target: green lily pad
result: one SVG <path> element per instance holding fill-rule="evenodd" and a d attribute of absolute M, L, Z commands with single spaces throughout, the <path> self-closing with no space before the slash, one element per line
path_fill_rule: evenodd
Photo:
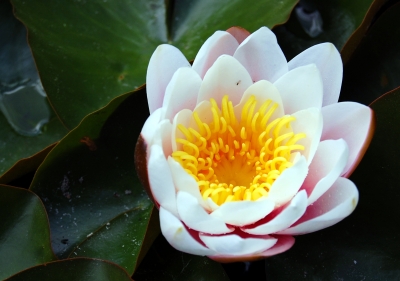
<path fill-rule="evenodd" d="M 4 185 L 0 185 L 0 214 L 2 214 L 2 220 L 0 230 L 0 279 L 2 280 L 26 268 L 54 260 L 56 259 L 52 251 L 50 244 L 50 234 L 47 216 L 45 209 L 39 198 L 34 194 L 27 190 Z"/>
<path fill-rule="evenodd" d="M 360 200 L 354 213 L 338 224 L 318 232 L 297 237 L 296 242 L 292 249 L 280 255 L 265 260 L 267 277 L 273 280 L 392 280 L 398 280 L 400 276 L 400 233 L 398 229 L 400 222 L 400 211 L 398 204 L 400 197 L 398 190 L 400 164 L 395 156 L 400 154 L 400 148 L 395 145 L 390 146 L 388 144 L 397 142 L 400 131 L 400 113 L 398 109 L 400 105 L 400 88 L 383 96 L 371 105 L 376 115 L 376 131 L 369 148 L 360 164 L 350 178 L 357 185 L 360 195 Z"/>
<path fill-rule="evenodd" d="M 201 280 L 225 281 L 230 280 L 220 264 L 205 257 L 187 254 L 176 250 L 168 244 L 164 237 L 161 234 L 155 241 L 148 253 L 133 276 L 134 280 L 139 281 L 145 281 L 160 280 L 167 281 L 171 280 L 178 281 L 203 281 Z"/>
<path fill-rule="evenodd" d="M 387 10 L 381 15 L 367 33 L 360 45 L 344 68 L 344 76 L 342 88 L 341 99 L 346 100 L 352 99 L 365 104 L 368 104 L 386 92 L 400 86 L 400 29 L 395 27 L 400 26 L 400 4 L 398 3 Z"/>
<path fill-rule="evenodd" d="M 55 280 L 64 281 L 85 281 L 89 280 L 104 281 L 129 281 L 133 280 L 129 276 L 123 269 L 112 263 L 105 261 L 83 258 L 78 258 L 74 259 L 71 259 L 53 262 L 30 268 L 15 275 L 6 280 L 9 281 L 19 281 L 32 280 L 51 281 Z"/>
<path fill-rule="evenodd" d="M 47 0 L 36 2 L 21 0 L 12 0 L 17 17 L 28 27 L 28 39 L 46 92 L 55 110 L 65 125 L 69 128 L 76 127 L 84 116 L 105 105 L 113 98 L 144 83 L 147 65 L 150 57 L 157 45 L 168 42 L 180 46 L 189 59 L 193 59 L 201 43 L 218 28 L 226 29 L 233 25 L 240 25 L 253 31 L 263 25 L 272 26 L 285 21 L 297 0 L 286 0 L 278 1 L 268 0 L 258 1 L 249 5 L 248 1 L 242 0 L 216 2 L 211 0 L 203 1 L 167 1 L 170 6 L 166 7 L 166 1 L 160 0 L 86 1 L 77 0 L 67 4 L 61 0 Z M 188 15 L 190 22 L 186 21 L 182 15 Z"/>
<path fill-rule="evenodd" d="M 356 30 L 356 37 L 352 44 L 348 45 L 348 55 L 350 55 L 355 46 L 365 31 L 371 21 L 373 16 L 385 0 L 355 0 L 351 1 L 345 0 L 330 0 L 324 1 L 310 0 L 306 0 L 301 3 L 308 11 L 318 10 L 320 14 L 323 22 L 322 31 L 319 35 L 313 38 L 306 33 L 301 26 L 294 11 L 286 24 L 277 27 L 273 30 L 277 36 L 278 41 L 288 60 L 289 60 L 304 50 L 314 45 L 325 42 L 331 42 L 335 45 L 337 49 L 341 50 L 345 44 L 352 36 Z M 346 56 L 345 60 L 349 59 Z"/>
<path fill-rule="evenodd" d="M 119 264 L 132 272 L 139 254 L 149 221 L 152 205 L 137 177 L 134 166 L 134 147 L 144 122 L 148 115 L 147 100 L 144 86 L 138 91 L 126 94 L 114 99 L 104 108 L 85 117 L 79 126 L 70 132 L 49 154 L 38 170 L 32 182 L 31 190 L 38 194 L 44 202 L 49 218 L 52 237 L 52 246 L 57 256 L 61 258 L 87 255 L 91 257 L 106 258 Z"/>
<path fill-rule="evenodd" d="M 153 212 L 159 213 L 154 210 L 148 208 L 143 210 L 138 207 L 119 215 L 84 240 L 80 245 L 76 247 L 70 255 L 70 257 L 74 257 L 78 256 L 100 258 L 106 260 L 110 260 L 122 266 L 129 274 L 133 274 L 135 268 L 138 261 L 139 254 L 142 247 L 142 242 L 146 233 L 149 219 L 152 211 Z"/>

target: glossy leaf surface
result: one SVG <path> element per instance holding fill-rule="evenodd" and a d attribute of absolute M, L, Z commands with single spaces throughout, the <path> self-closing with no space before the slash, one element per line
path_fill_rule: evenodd
<path fill-rule="evenodd" d="M 343 221 L 329 228 L 315 233 L 297 237 L 294 247 L 287 252 L 265 261 L 268 280 L 395 280 L 400 279 L 400 243 L 400 233 L 398 229 L 400 222 L 400 212 L 397 206 L 400 199 L 398 188 L 400 163 L 394 155 L 400 155 L 400 147 L 387 144 L 396 142 L 400 133 L 400 127 L 392 124 L 400 124 L 400 113 L 397 109 L 400 105 L 400 89 L 397 89 L 374 102 L 371 106 L 376 115 L 376 131 L 370 146 L 362 161 L 351 177 L 359 189 L 360 200 L 354 213 Z"/>
<path fill-rule="evenodd" d="M 152 206 L 136 175 L 133 158 L 135 144 L 144 122 L 148 114 L 147 107 L 142 106 L 146 103 L 145 88 L 138 91 L 120 96 L 104 108 L 86 117 L 78 127 L 70 132 L 50 153 L 38 170 L 30 188 L 43 199 L 49 216 L 52 238 L 52 244 L 56 254 L 62 258 L 69 256 L 83 256 L 87 250 L 89 257 L 107 258 L 127 268 L 132 272 L 145 234 Z M 74 250 L 78 245 L 81 249 Z"/>
<path fill-rule="evenodd" d="M 233 25 L 240 25 L 252 31 L 263 25 L 273 26 L 286 20 L 296 0 L 275 1 L 271 0 L 258 1 L 250 6 L 247 1 L 241 0 L 216 2 L 211 0 L 203 1 L 168 1 L 171 5 L 167 7 L 163 0 L 139 1 L 134 0 L 114 1 L 74 1 L 67 4 L 60 0 L 49 0 L 37 2 L 21 0 L 12 0 L 17 16 L 28 27 L 29 39 L 45 90 L 55 110 L 69 129 L 75 127 L 85 115 L 107 104 L 112 98 L 134 89 L 145 82 L 146 69 L 150 57 L 157 45 L 166 42 L 178 45 L 189 59 L 193 59 L 200 45 L 217 29 L 225 30 Z M 258 20 L 249 21 L 247 17 Z"/>
<path fill-rule="evenodd" d="M 206 281 L 210 280 L 217 281 L 225 281 L 229 280 L 225 272 L 220 264 L 205 257 L 187 254 L 176 250 L 168 244 L 168 243 L 161 234 L 155 241 L 145 258 L 132 278 L 137 281 L 143 281 L 160 280 L 167 281 L 171 280 L 180 281 Z"/>
<path fill-rule="evenodd" d="M 73 259 L 58 261 L 34 267 L 21 272 L 6 280 L 9 281 L 37 280 L 46 281 L 51 281 L 55 280 L 64 281 L 85 281 L 89 280 L 104 281 L 128 281 L 132 280 L 124 270 L 116 265 L 106 261 L 81 258 Z"/>
<path fill-rule="evenodd" d="M 34 194 L 27 190 L 4 185 L 0 185 L 0 212 L 1 216 L 0 233 L 0 279 L 2 280 L 26 268 L 54 260 L 55 258 L 50 245 L 50 234 L 47 216 L 45 209 L 39 198 Z"/>

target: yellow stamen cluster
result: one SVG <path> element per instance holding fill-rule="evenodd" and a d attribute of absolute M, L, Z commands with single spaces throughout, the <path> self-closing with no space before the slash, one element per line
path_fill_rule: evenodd
<path fill-rule="evenodd" d="M 246 200 L 255 200 L 267 195 L 273 183 L 285 169 L 293 165 L 291 158 L 292 153 L 299 150 L 304 150 L 303 146 L 296 142 L 305 137 L 304 133 L 293 134 L 290 124 L 296 118 L 289 115 L 270 120 L 279 105 L 271 100 L 265 101 L 261 106 L 257 107 L 257 102 L 254 96 L 250 97 L 243 106 L 240 116 L 235 116 L 233 105 L 226 94 L 222 100 L 220 109 L 214 99 L 210 99 L 213 121 L 208 124 L 201 121 L 198 112 L 194 112 L 192 117 L 198 128 L 187 128 L 180 123 L 177 127 L 185 137 L 176 139 L 177 143 L 182 144 L 181 149 L 172 153 L 172 157 L 197 181 L 203 199 L 211 198 L 216 204 L 220 205 L 226 202 Z"/>

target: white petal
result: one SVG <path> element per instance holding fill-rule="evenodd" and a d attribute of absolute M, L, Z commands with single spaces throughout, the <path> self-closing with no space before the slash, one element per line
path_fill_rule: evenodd
<path fill-rule="evenodd" d="M 190 67 L 182 67 L 177 70 L 174 74 L 166 89 L 166 92 L 164 97 L 163 106 L 165 109 L 165 115 L 162 117 L 168 119 L 172 121 L 174 117 L 180 110 L 184 109 L 188 109 L 193 110 L 196 105 L 198 92 L 200 88 L 202 81 L 198 74 Z"/>
<path fill-rule="evenodd" d="M 328 140 L 320 142 L 317 151 L 309 168 L 309 173 L 302 187 L 309 193 L 308 204 L 309 205 L 313 203 L 328 190 L 341 174 L 347 162 L 349 153 L 347 145 L 343 138 L 338 140 Z"/>
<path fill-rule="evenodd" d="M 262 224 L 254 228 L 248 229 L 242 229 L 242 231 L 252 234 L 261 235 L 269 234 L 286 229 L 295 222 L 303 215 L 306 210 L 307 206 L 307 195 L 305 191 L 300 191 L 290 202 L 290 204 L 288 205 L 271 220 L 264 224 Z"/>
<path fill-rule="evenodd" d="M 346 178 L 338 178 L 331 188 L 313 204 L 308 207 L 304 215 L 291 227 L 279 233 L 280 234 L 298 235 L 312 232 L 326 228 L 342 220 L 353 212 L 357 204 L 359 196 L 357 188 L 351 181 Z"/>
<path fill-rule="evenodd" d="M 321 138 L 323 127 L 323 121 L 322 114 L 320 110 L 316 108 L 311 108 L 299 111 L 291 115 L 297 118 L 295 121 L 291 123 L 293 131 L 296 133 L 305 133 L 307 137 L 300 139 L 297 143 L 302 145 L 306 148 L 302 151 L 299 152 L 307 158 L 307 164 L 310 164 L 314 156 Z"/>
<path fill-rule="evenodd" d="M 284 106 L 285 114 L 291 114 L 297 111 L 312 107 L 321 108 L 323 95 L 323 88 L 322 79 L 318 69 L 314 64 L 311 64 L 291 70 L 275 82 L 274 84 L 280 92 Z"/>
<path fill-rule="evenodd" d="M 161 119 L 161 115 L 163 114 L 163 108 L 159 108 L 150 115 L 147 119 L 142 129 L 141 134 L 145 141 L 148 148 L 151 146 L 153 139 L 155 131 L 154 128 L 157 126 Z"/>
<path fill-rule="evenodd" d="M 229 33 L 225 31 L 216 31 L 213 35 L 206 40 L 200 49 L 195 58 L 193 64 L 193 69 L 203 78 L 208 69 L 211 67 L 218 57 L 224 54 L 230 55 L 232 56 L 239 45 L 235 38 Z"/>
<path fill-rule="evenodd" d="M 203 199 L 200 192 L 198 185 L 194 178 L 187 173 L 179 163 L 175 161 L 172 157 L 168 157 L 168 162 L 172 175 L 175 187 L 179 191 L 184 191 L 196 198 L 199 204 L 208 210 L 211 211 L 208 204 Z"/>
<path fill-rule="evenodd" d="M 180 217 L 183 222 L 189 227 L 197 231 L 206 233 L 211 234 L 221 234 L 228 233 L 233 231 L 233 229 L 228 228 L 226 224 L 220 219 L 214 216 L 209 215 L 202 206 L 200 206 L 197 199 L 188 193 L 183 191 L 179 191 L 177 195 L 177 206 Z"/>
<path fill-rule="evenodd" d="M 188 109 L 183 109 L 175 115 L 173 122 L 171 137 L 172 147 L 173 151 L 183 150 L 182 149 L 182 145 L 181 143 L 177 143 L 176 140 L 178 138 L 184 138 L 185 140 L 185 135 L 179 130 L 177 126 L 180 124 L 186 127 L 187 128 L 190 126 L 192 117 L 192 111 Z"/>
<path fill-rule="evenodd" d="M 313 63 L 317 66 L 321 74 L 323 82 L 323 90 L 324 94 L 323 99 L 323 106 L 329 105 L 337 102 L 339 97 L 343 73 L 343 66 L 340 54 L 332 43 L 323 43 L 311 47 L 299 54 L 288 63 L 289 70 Z"/>
<path fill-rule="evenodd" d="M 259 253 L 264 251 L 272 247 L 277 243 L 277 239 L 271 237 L 267 238 L 241 238 L 240 236 L 233 234 L 229 235 L 215 236 L 211 236 L 200 234 L 200 238 L 209 248 L 213 250 L 219 254 L 226 255 L 242 255 Z"/>
<path fill-rule="evenodd" d="M 214 98 L 219 106 L 221 105 L 221 101 L 224 95 L 229 95 L 229 99 L 232 101 L 234 105 L 238 104 L 244 92 L 252 83 L 251 77 L 245 68 L 233 57 L 227 55 L 223 55 L 218 58 L 214 64 L 209 70 L 204 77 L 202 85 L 201 85 L 197 102 L 198 103 L 205 100 L 209 100 L 210 98 Z"/>
<path fill-rule="evenodd" d="M 353 102 L 341 102 L 327 106 L 322 109 L 323 119 L 323 130 L 321 140 L 332 139 L 338 139 L 343 138 L 346 142 L 349 148 L 349 158 L 342 175 L 348 177 L 357 166 L 365 152 L 372 137 L 372 134 L 375 126 L 373 112 L 368 106 Z"/>
<path fill-rule="evenodd" d="M 240 103 L 234 107 L 236 117 L 240 120 L 241 118 L 241 113 L 244 105 L 251 96 L 254 95 L 257 101 L 257 104 L 255 108 L 255 113 L 260 108 L 263 103 L 269 99 L 278 104 L 278 106 L 275 111 L 271 116 L 269 120 L 271 121 L 284 115 L 283 103 L 279 92 L 275 86 L 271 82 L 264 80 L 262 80 L 257 82 L 252 85 L 245 91 Z"/>
<path fill-rule="evenodd" d="M 162 233 L 168 242 L 176 249 L 183 252 L 196 255 L 212 255 L 216 252 L 202 245 L 193 238 L 179 219 L 162 207 L 160 209 L 160 224 Z"/>
<path fill-rule="evenodd" d="M 178 216 L 176 205 L 176 198 L 175 189 L 171 173 L 169 169 L 168 163 L 166 159 L 162 150 L 161 146 L 157 145 L 152 145 L 150 149 L 150 156 L 148 162 L 148 175 L 150 187 L 155 200 L 163 207 L 175 215 Z"/>
<path fill-rule="evenodd" d="M 300 188 L 303 182 L 306 177 L 308 170 L 308 166 L 305 159 L 302 155 L 299 160 L 295 162 L 293 166 L 284 170 L 280 176 L 276 180 L 272 185 L 270 191 L 268 195 L 268 199 L 274 201 L 277 207 L 281 206 L 293 198 L 296 194 Z"/>
<path fill-rule="evenodd" d="M 249 72 L 254 82 L 261 80 L 267 80 L 273 82 L 283 75 L 288 71 L 287 61 L 282 51 L 277 42 L 276 36 L 272 31 L 265 27 L 262 27 L 253 33 L 243 41 L 235 52 L 234 57 L 239 60 L 242 64 Z"/>
<path fill-rule="evenodd" d="M 146 83 L 146 89 L 148 102 L 150 113 L 153 113 L 154 111 L 162 106 L 164 96 L 166 88 L 176 70 L 181 67 L 190 66 L 184 55 L 176 47 L 166 44 L 164 44 L 157 47 L 149 61 L 149 65 L 147 70 Z"/>
<path fill-rule="evenodd" d="M 165 158 L 167 158 L 172 152 L 171 136 L 172 132 L 172 125 L 170 121 L 166 119 L 164 119 L 154 128 L 152 129 L 155 131 L 153 141 L 150 145 L 156 144 L 162 147 Z"/>
<path fill-rule="evenodd" d="M 274 202 L 270 200 L 266 199 L 262 199 L 255 201 L 240 201 L 228 202 L 223 204 L 216 210 L 211 213 L 211 217 L 212 216 L 222 219 L 225 223 L 237 226 L 242 226 L 253 223 L 263 218 L 267 215 L 273 210 L 274 206 Z"/>

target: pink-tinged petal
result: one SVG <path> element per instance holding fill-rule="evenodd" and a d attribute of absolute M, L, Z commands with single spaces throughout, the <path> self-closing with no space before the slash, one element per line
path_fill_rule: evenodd
<path fill-rule="evenodd" d="M 152 145 L 150 149 L 150 156 L 148 162 L 148 176 L 149 182 L 151 189 L 152 194 L 157 203 L 169 211 L 176 216 L 178 216 L 176 205 L 176 196 L 175 189 L 171 173 L 169 169 L 168 163 L 165 157 L 161 146 L 157 145 Z"/>
<path fill-rule="evenodd" d="M 147 119 L 142 129 L 141 134 L 146 143 L 148 149 L 151 146 L 153 139 L 155 131 L 154 128 L 157 126 L 161 119 L 161 115 L 163 115 L 164 108 L 159 108 L 151 114 Z"/>
<path fill-rule="evenodd" d="M 189 227 L 197 231 L 206 233 L 211 234 L 223 234 L 231 232 L 234 230 L 227 227 L 227 225 L 220 219 L 214 216 L 209 215 L 199 203 L 197 199 L 190 194 L 183 191 L 179 191 L 177 195 L 177 204 L 178 212 L 182 221 Z"/>
<path fill-rule="evenodd" d="M 170 244 L 177 250 L 191 254 L 204 256 L 205 255 L 212 255 L 216 252 L 210 249 L 209 249 L 194 239 L 185 227 L 180 220 L 167 210 L 162 207 L 160 209 L 160 221 L 161 231 L 163 235 Z"/>
<path fill-rule="evenodd" d="M 237 41 L 240 45 L 249 35 L 250 37 L 250 32 L 243 28 L 238 26 L 234 26 L 228 29 L 227 28 L 227 32 L 229 32 Z"/>
<path fill-rule="evenodd" d="M 188 193 L 194 197 L 200 205 L 208 211 L 212 210 L 202 197 L 197 183 L 192 176 L 187 173 L 182 166 L 171 157 L 169 157 L 168 160 L 169 167 L 171 171 L 174 183 L 176 190 L 180 191 L 184 191 Z"/>
<path fill-rule="evenodd" d="M 184 109 L 188 109 L 193 110 L 196 105 L 198 92 L 200 88 L 202 81 L 198 74 L 190 67 L 182 67 L 177 70 L 174 74 L 171 80 L 166 89 L 163 104 L 164 109 L 165 107 L 165 114 L 163 117 L 172 121 L 174 117 L 180 110 Z"/>
<path fill-rule="evenodd" d="M 307 210 L 303 216 L 293 225 L 287 229 L 278 233 L 278 234 L 299 235 L 314 232 L 331 226 L 342 220 L 353 212 L 357 204 L 359 196 L 358 191 L 355 184 L 346 178 L 338 178 L 331 188 L 315 202 L 307 208 Z"/>
<path fill-rule="evenodd" d="M 297 144 L 303 145 L 305 149 L 299 152 L 307 158 L 307 164 L 311 163 L 314 156 L 318 147 L 320 141 L 323 128 L 323 120 L 321 110 L 314 108 L 310 108 L 308 109 L 299 111 L 291 115 L 297 119 L 291 123 L 293 131 L 296 133 L 305 133 L 306 137 L 299 140 Z"/>
<path fill-rule="evenodd" d="M 153 141 L 150 145 L 156 144 L 163 148 L 162 149 L 165 157 L 166 159 L 172 152 L 171 136 L 172 130 L 172 125 L 170 121 L 166 119 L 163 119 L 156 127 L 152 129 L 155 130 Z"/>
<path fill-rule="evenodd" d="M 190 124 L 192 117 L 192 111 L 188 109 L 183 109 L 175 115 L 173 122 L 171 138 L 173 152 L 174 151 L 182 150 L 182 145 L 181 143 L 177 143 L 176 140 L 178 138 L 184 138 L 185 140 L 185 135 L 179 130 L 178 125 L 180 124 L 186 127 L 186 128 L 190 126 Z"/>
<path fill-rule="evenodd" d="M 202 101 L 214 98 L 220 107 L 223 96 L 228 94 L 230 99 L 234 105 L 238 104 L 244 92 L 252 83 L 251 77 L 245 68 L 234 58 L 228 55 L 221 55 L 216 61 L 212 67 L 208 71 L 204 77 L 202 85 L 201 85 L 197 102 L 199 103 Z"/>
<path fill-rule="evenodd" d="M 323 95 L 323 88 L 322 79 L 318 69 L 314 64 L 311 64 L 291 70 L 280 78 L 274 83 L 281 95 L 284 106 L 284 110 L 286 114 L 291 114 L 298 111 L 312 107 L 321 108 Z"/>
<path fill-rule="evenodd" d="M 273 120 L 283 116 L 284 112 L 282 100 L 279 92 L 275 86 L 271 82 L 264 80 L 262 80 L 257 82 L 252 85 L 245 91 L 240 103 L 234 107 L 235 114 L 239 121 L 240 120 L 242 111 L 244 105 L 251 96 L 255 96 L 257 103 L 254 112 L 258 111 L 262 104 L 269 99 L 278 104 L 278 106 L 274 112 L 271 116 L 269 120 Z"/>
<path fill-rule="evenodd" d="M 209 258 L 221 263 L 225 263 L 250 261 L 254 261 L 279 254 L 284 252 L 290 249 L 294 245 L 295 239 L 291 236 L 281 235 L 279 236 L 275 236 L 278 240 L 274 246 L 258 254 L 242 255 L 231 256 L 227 255 L 219 255 L 209 256 Z"/>
<path fill-rule="evenodd" d="M 323 106 L 329 105 L 337 102 L 339 97 L 341 87 L 343 72 L 343 66 L 340 54 L 333 44 L 329 43 L 323 43 L 311 47 L 299 54 L 288 63 L 289 70 L 313 63 L 317 66 L 321 74 L 323 82 L 323 90 L 324 94 L 323 99 Z"/>
<path fill-rule="evenodd" d="M 274 202 L 270 200 L 266 199 L 263 199 L 255 201 L 241 201 L 227 202 L 223 204 L 216 210 L 211 213 L 211 216 L 222 219 L 225 223 L 237 226 L 242 226 L 253 223 L 261 219 L 270 213 L 274 208 Z"/>
<path fill-rule="evenodd" d="M 372 138 L 375 126 L 373 111 L 368 106 L 353 102 L 342 102 L 327 106 L 322 109 L 324 127 L 321 138 L 322 140 L 343 138 L 347 143 L 349 150 L 349 158 L 342 174 L 345 177 L 349 177 L 361 160 L 367 149 Z"/>
<path fill-rule="evenodd" d="M 272 185 L 270 191 L 268 195 L 268 199 L 275 202 L 275 207 L 281 206 L 293 198 L 296 194 L 300 188 L 303 182 L 307 175 L 308 170 L 308 166 L 305 158 L 302 156 L 293 166 L 284 170 L 280 176 L 276 180 Z"/>
<path fill-rule="evenodd" d="M 207 247 L 222 255 L 241 255 L 256 254 L 264 251 L 272 247 L 277 243 L 277 239 L 272 237 L 254 238 L 243 238 L 235 234 L 231 234 L 218 236 L 212 236 L 200 233 L 200 239 L 205 243 Z"/>
<path fill-rule="evenodd" d="M 282 210 L 273 218 L 269 221 L 254 228 L 248 229 L 243 229 L 241 230 L 249 234 L 262 235 L 270 234 L 286 229 L 294 223 L 303 215 L 306 210 L 307 206 L 307 195 L 305 191 L 300 191 L 290 202 L 286 207 Z"/>
<path fill-rule="evenodd" d="M 166 88 L 176 70 L 181 67 L 191 66 L 185 57 L 175 46 L 164 44 L 157 47 L 150 59 L 147 71 L 146 82 L 146 89 L 148 102 L 150 113 L 153 113 L 154 111 L 162 106 L 163 101 Z"/>
<path fill-rule="evenodd" d="M 266 80 L 274 82 L 288 71 L 287 61 L 281 49 L 278 44 L 274 33 L 266 27 L 262 27 L 250 35 L 243 41 L 235 52 L 234 56 L 249 72 L 254 82 L 261 80 Z"/>
<path fill-rule="evenodd" d="M 309 167 L 309 173 L 302 187 L 308 194 L 308 205 L 313 203 L 328 190 L 341 174 L 347 162 L 349 153 L 347 145 L 343 138 L 338 140 L 327 140 L 320 142 L 316 153 Z"/>
<path fill-rule="evenodd" d="M 224 31 L 216 31 L 212 36 L 207 39 L 200 49 L 195 58 L 193 64 L 193 69 L 203 78 L 205 74 L 208 70 L 214 63 L 218 57 L 224 54 L 232 56 L 239 45 L 235 38 L 229 33 Z"/>

